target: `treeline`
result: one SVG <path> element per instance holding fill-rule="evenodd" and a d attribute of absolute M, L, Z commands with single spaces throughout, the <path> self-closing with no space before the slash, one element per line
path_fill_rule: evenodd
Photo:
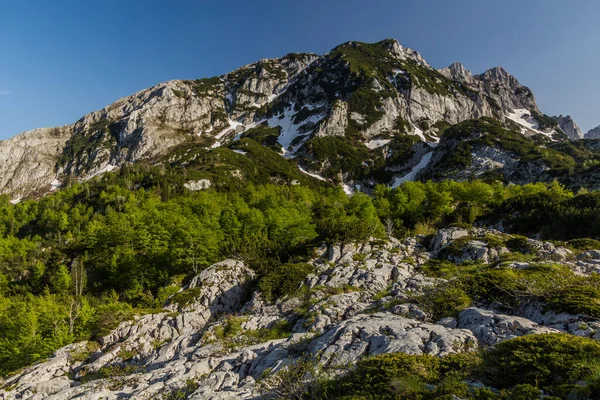
<path fill-rule="evenodd" d="M 573 194 L 557 184 L 514 186 L 476 182 L 406 183 L 396 190 L 377 186 L 372 198 L 359 192 L 348 198 L 340 188 L 296 185 L 248 185 L 238 189 L 212 189 L 196 192 L 169 188 L 169 174 L 125 174 L 121 171 L 92 181 L 76 184 L 36 201 L 28 200 L 12 206 L 6 197 L 0 198 L 0 373 L 6 373 L 49 355 L 55 349 L 76 340 L 97 338 L 134 313 L 160 308 L 169 295 L 174 293 L 184 281 L 213 263 L 229 257 L 241 258 L 258 273 L 257 286 L 271 298 L 285 294 L 276 282 L 299 282 L 311 270 L 300 266 L 312 256 L 314 247 L 322 243 L 348 243 L 391 234 L 400 237 L 416 234 L 430 234 L 437 228 L 451 224 L 499 224 L 522 233 L 541 233 L 547 237 L 565 239 L 581 236 L 600 237 L 600 196 L 595 193 Z"/>

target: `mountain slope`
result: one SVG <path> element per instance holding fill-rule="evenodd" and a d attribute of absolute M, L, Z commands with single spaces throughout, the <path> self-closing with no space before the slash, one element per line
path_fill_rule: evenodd
<path fill-rule="evenodd" d="M 85 116 L 75 123 L 61 128 L 34 130 L 0 143 L 0 154 L 4 154 L 0 172 L 0 191 L 16 198 L 47 192 L 61 183 L 87 179 L 125 164 L 168 154 L 174 148 L 186 142 L 208 149 L 229 144 L 242 133 L 258 125 L 276 128 L 281 152 L 285 157 L 296 158 L 313 174 L 323 175 L 337 183 L 354 183 L 368 186 L 378 182 L 389 183 L 409 172 L 448 126 L 469 119 L 487 116 L 501 120 L 511 118 L 522 125 L 522 133 L 552 135 L 557 126 L 541 114 L 530 91 L 499 66 L 474 77 L 459 63 L 438 71 L 432 68 L 416 51 L 405 48 L 392 39 L 373 44 L 351 42 L 338 46 L 326 55 L 290 54 L 279 59 L 262 60 L 219 77 L 189 81 L 170 81 L 119 100 L 103 109 Z M 515 111 L 529 113 L 529 120 L 522 119 Z M 336 161 L 332 156 L 331 151 L 338 152 Z"/>

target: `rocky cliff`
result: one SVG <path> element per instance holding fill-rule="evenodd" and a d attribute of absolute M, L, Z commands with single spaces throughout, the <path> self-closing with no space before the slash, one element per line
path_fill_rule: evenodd
<path fill-rule="evenodd" d="M 323 56 L 311 54 L 290 54 L 279 59 L 262 60 L 219 77 L 189 81 L 170 81 L 124 98 L 65 127 L 27 132 L 0 143 L 0 192 L 10 194 L 14 199 L 45 193 L 72 180 L 85 180 L 128 163 L 164 156 L 180 144 L 190 144 L 209 150 L 228 145 L 256 127 L 272 127 L 281 155 L 296 159 L 310 172 L 340 184 L 367 186 L 378 182 L 391 184 L 411 171 L 439 139 L 446 127 L 465 120 L 487 116 L 511 123 L 528 136 L 539 134 L 557 138 L 558 124 L 550 124 L 537 107 L 533 93 L 502 68 L 493 68 L 480 75 L 473 75 L 459 63 L 437 71 L 415 51 L 404 47 L 392 39 L 373 44 L 350 42 L 339 46 Z M 354 166 L 339 166 L 342 158 L 352 158 L 340 150 L 342 137 L 365 165 L 367 169 L 358 175 Z M 331 151 L 339 153 L 337 161 L 331 158 Z"/>
<path fill-rule="evenodd" d="M 565 116 L 561 115 L 552 117 L 558 123 L 560 128 L 570 139 L 575 140 L 582 139 L 584 138 L 584 134 L 572 118 L 570 115 Z"/>
<path fill-rule="evenodd" d="M 597 127 L 592 129 L 585 134 L 585 138 L 588 139 L 600 139 L 600 126 Z"/>

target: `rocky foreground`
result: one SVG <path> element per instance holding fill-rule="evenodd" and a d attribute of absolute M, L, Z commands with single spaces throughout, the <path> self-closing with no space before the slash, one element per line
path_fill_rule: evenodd
<path fill-rule="evenodd" d="M 346 368 L 365 356 L 396 352 L 440 356 L 493 345 L 501 341 L 523 335 L 553 332 L 563 332 L 600 340 L 600 322 L 578 315 L 550 311 L 537 301 L 525 302 L 509 314 L 496 311 L 500 306 L 491 302 L 480 302 L 459 312 L 457 316 L 437 320 L 413 300 L 445 280 L 425 276 L 421 267 L 430 260 L 443 258 L 458 263 L 470 262 L 485 265 L 496 263 L 512 250 L 472 238 L 505 236 L 498 231 L 450 228 L 438 231 L 429 241 L 421 237 L 360 245 L 323 247 L 312 261 L 317 271 L 306 279 L 296 296 L 288 296 L 272 304 L 265 301 L 261 293 L 252 291 L 253 271 L 238 260 L 225 260 L 201 272 L 166 304 L 163 312 L 141 316 L 134 321 L 125 322 L 97 342 L 81 342 L 60 349 L 48 360 L 20 371 L 1 383 L 0 399 L 69 399 L 166 398 L 169 394 L 192 387 L 190 399 L 259 399 L 262 394 L 257 383 L 266 376 L 275 374 L 302 357 L 311 356 L 330 374 L 341 374 Z M 567 268 L 579 275 L 595 273 L 600 267 L 600 251 L 588 251 L 578 254 L 550 243 L 528 239 L 527 244 L 537 257 Z M 530 263 L 524 261 L 510 263 L 506 268 L 527 269 Z"/>

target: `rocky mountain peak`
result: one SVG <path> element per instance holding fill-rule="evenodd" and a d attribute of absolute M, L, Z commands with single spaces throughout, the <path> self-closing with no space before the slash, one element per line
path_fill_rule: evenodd
<path fill-rule="evenodd" d="M 514 90 L 525 88 L 523 85 L 521 85 L 517 79 L 501 66 L 498 66 L 487 70 L 482 74 L 478 76 L 482 80 L 494 83 L 503 85 Z M 527 88 L 530 94 L 532 92 Z"/>
<path fill-rule="evenodd" d="M 459 62 L 455 62 L 449 66 L 441 69 L 438 71 L 449 79 L 459 82 L 464 82 L 468 84 L 472 82 L 473 78 L 471 73 L 463 64 Z"/>
<path fill-rule="evenodd" d="M 575 140 L 581 139 L 585 136 L 581 130 L 575 122 L 570 115 L 565 116 L 561 115 L 552 117 L 559 125 L 560 128 L 570 139 Z"/>
<path fill-rule="evenodd" d="M 400 59 L 407 60 L 411 60 L 415 62 L 419 65 L 430 67 L 426 60 L 422 57 L 418 51 L 408 48 L 402 46 L 397 40 L 393 39 L 387 39 L 377 43 L 379 45 L 387 49 L 391 54 Z"/>
<path fill-rule="evenodd" d="M 241 138 L 256 134 L 252 129 L 269 129 L 267 137 L 261 136 L 260 144 L 276 147 L 283 157 L 297 159 L 309 172 L 325 180 L 367 188 L 379 183 L 391 184 L 399 173 L 415 178 L 412 169 L 425 165 L 434 145 L 447 127 L 466 120 L 488 117 L 503 121 L 506 117 L 523 126 L 521 132 L 528 135 L 543 134 L 551 138 L 554 125 L 548 123 L 539 111 L 532 92 L 500 66 L 474 76 L 459 62 L 438 71 L 431 67 L 417 51 L 404 47 L 397 40 L 387 39 L 376 43 L 347 42 L 320 56 L 309 53 L 290 53 L 280 58 L 264 59 L 217 77 L 166 82 L 121 99 L 101 110 L 88 114 L 73 124 L 59 129 L 58 139 L 45 139 L 46 133 L 21 135 L 10 141 L 0 142 L 0 154 L 7 154 L 0 165 L 0 192 L 11 194 L 14 199 L 49 192 L 57 181 L 85 180 L 128 163 L 165 156 L 179 145 L 192 144 L 203 151 L 231 146 Z M 350 166 L 347 161 L 331 163 L 330 145 L 341 146 L 343 140 L 348 152 L 361 152 L 360 157 L 336 152 L 335 156 L 345 160 L 361 160 Z M 404 155 L 393 147 L 406 149 Z"/>
<path fill-rule="evenodd" d="M 600 126 L 598 126 L 590 130 L 585 134 L 585 138 L 588 139 L 600 139 Z"/>

